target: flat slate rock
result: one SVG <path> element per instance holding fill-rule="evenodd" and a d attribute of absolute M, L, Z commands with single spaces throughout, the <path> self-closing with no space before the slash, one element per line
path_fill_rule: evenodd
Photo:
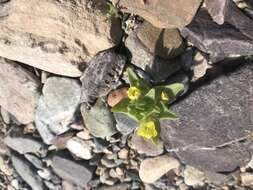
<path fill-rule="evenodd" d="M 88 162 L 84 161 L 77 161 L 72 158 L 71 157 L 67 152 L 63 151 L 61 151 L 56 154 L 53 158 L 52 167 L 55 173 L 59 176 L 65 180 L 82 187 L 85 187 L 87 183 L 91 180 L 93 171 L 94 170 L 93 168 L 89 166 Z"/>
<path fill-rule="evenodd" d="M 13 165 L 17 172 L 28 185 L 34 190 L 41 190 L 45 189 L 42 180 L 38 176 L 35 169 L 34 169 L 30 163 L 21 156 L 19 155 L 14 154 L 11 156 L 11 160 Z"/>
<path fill-rule="evenodd" d="M 246 139 L 253 131 L 253 98 L 252 100 L 253 90 L 252 86 L 253 80 L 253 63 L 242 65 L 233 72 L 226 73 L 207 84 L 201 86 L 184 99 L 173 106 L 173 107 L 181 116 L 179 120 L 175 121 L 165 121 L 161 122 L 161 135 L 166 147 L 167 151 L 174 151 L 183 162 L 187 164 L 203 170 L 218 172 L 228 172 L 233 170 L 240 166 L 246 165 L 250 161 L 251 155 L 250 151 L 250 146 L 242 143 L 241 141 Z"/>
<path fill-rule="evenodd" d="M 191 23 L 186 27 L 181 29 L 180 31 L 183 37 L 187 39 L 191 43 L 200 50 L 210 55 L 210 60 L 213 62 L 221 61 L 222 60 L 230 55 L 253 55 L 253 40 L 247 36 L 231 24 L 225 23 L 222 25 L 215 23 L 207 12 L 206 10 L 200 10 Z"/>
<path fill-rule="evenodd" d="M 13 136 L 8 136 L 4 138 L 4 142 L 7 146 L 16 151 L 20 153 L 21 154 L 29 153 L 33 153 L 37 154 L 42 150 L 44 146 L 42 142 L 30 136 L 28 136 L 24 135 L 24 136 L 17 137 Z"/>
<path fill-rule="evenodd" d="M 35 110 L 39 96 L 39 92 L 40 82 L 33 73 L 24 68 L 16 62 L 6 59 L 0 57 L 0 106 L 4 108 L 8 112 L 14 116 L 18 121 L 23 124 L 27 124 L 34 121 L 34 116 Z"/>

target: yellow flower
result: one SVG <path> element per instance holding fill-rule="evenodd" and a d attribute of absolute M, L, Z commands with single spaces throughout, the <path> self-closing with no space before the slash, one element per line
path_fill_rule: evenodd
<path fill-rule="evenodd" d="M 127 92 L 128 98 L 131 100 L 136 100 L 140 97 L 141 93 L 141 91 L 136 87 L 130 87 Z"/>
<path fill-rule="evenodd" d="M 162 91 L 161 94 L 161 100 L 165 101 L 169 101 L 170 98 L 169 98 L 168 94 L 164 91 Z"/>
<path fill-rule="evenodd" d="M 138 135 L 146 138 L 149 139 L 156 137 L 158 134 L 156 128 L 155 122 L 153 121 L 149 121 L 147 122 L 142 122 L 141 121 L 140 126 L 137 132 Z"/>

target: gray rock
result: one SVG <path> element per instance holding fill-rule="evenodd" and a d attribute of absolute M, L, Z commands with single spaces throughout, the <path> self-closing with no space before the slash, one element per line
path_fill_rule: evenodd
<path fill-rule="evenodd" d="M 228 172 L 233 170 L 240 166 L 246 165 L 249 161 L 251 157 L 249 147 L 239 142 L 243 139 L 246 140 L 253 130 L 252 125 L 252 90 L 251 85 L 253 81 L 252 74 L 253 63 L 245 64 L 238 68 L 234 71 L 223 75 L 215 79 L 210 83 L 204 84 L 198 88 L 185 98 L 171 108 L 181 115 L 178 121 L 165 121 L 161 122 L 161 135 L 167 150 L 175 152 L 182 162 L 195 167 L 201 170 L 207 170 L 215 172 Z"/>
<path fill-rule="evenodd" d="M 109 159 L 105 157 L 104 156 L 101 160 L 101 162 L 105 167 L 109 168 L 113 168 L 121 164 L 123 162 L 121 161 L 117 163 L 114 159 Z"/>
<path fill-rule="evenodd" d="M 90 110 L 86 109 L 86 105 L 84 104 L 81 105 L 81 111 L 82 115 L 85 125 L 91 134 L 95 136 L 96 137 L 105 138 L 103 137 L 111 136 L 116 133 L 115 120 L 110 110 L 102 101 L 103 100 L 98 99 L 96 103 L 93 107 L 90 108 Z"/>
<path fill-rule="evenodd" d="M 107 50 L 96 55 L 88 64 L 88 66 L 81 77 L 82 87 L 82 93 L 81 102 L 92 103 L 96 98 L 106 96 L 110 91 L 118 86 L 119 86 L 119 78 L 123 71 L 123 69 L 126 63 L 126 57 L 122 55 L 117 54 L 111 50 Z"/>
<path fill-rule="evenodd" d="M 77 108 L 80 100 L 81 90 L 79 83 L 73 79 L 56 77 L 52 77 L 47 79 L 45 84 L 43 88 L 43 94 L 40 98 L 38 106 L 36 110 L 35 119 L 36 128 L 37 128 L 43 140 L 47 144 L 51 144 L 53 140 L 55 135 L 61 134 L 69 130 L 69 125 L 73 120 L 74 115 Z"/>
<path fill-rule="evenodd" d="M 138 67 L 146 71 L 150 74 L 155 81 L 158 82 L 167 78 L 174 73 L 179 70 L 181 66 L 180 61 L 178 58 L 173 59 L 169 60 L 163 59 L 153 55 L 140 41 L 137 37 L 136 34 L 132 33 L 132 34 L 128 36 L 125 42 L 126 46 L 130 51 L 132 55 L 132 57 L 131 62 Z"/>
<path fill-rule="evenodd" d="M 230 55 L 251 55 L 253 51 L 253 43 L 252 38 L 247 37 L 236 28 L 229 24 L 225 22 L 223 25 L 219 25 L 212 21 L 206 10 L 200 10 L 190 25 L 180 30 L 183 37 L 187 38 L 186 39 L 200 50 L 208 54 L 209 54 L 211 61 L 216 62 L 222 60 Z"/>
<path fill-rule="evenodd" d="M 205 176 L 206 180 L 204 180 L 208 183 L 211 183 L 216 185 L 220 185 L 219 186 L 223 184 L 229 180 L 230 177 L 231 179 L 231 176 L 219 173 L 218 173 L 207 171 L 204 172 Z"/>
<path fill-rule="evenodd" d="M 247 167 L 251 168 L 252 170 L 253 168 L 253 155 L 252 157 L 248 164 L 247 163 Z"/>
<path fill-rule="evenodd" d="M 101 159 L 102 155 L 100 154 L 96 154 L 92 157 L 93 158 L 89 160 L 89 165 L 93 166 L 97 166 L 99 163 Z"/>
<path fill-rule="evenodd" d="M 50 170 L 46 168 L 45 168 L 41 170 L 36 171 L 38 172 L 37 173 L 41 178 L 49 181 L 51 178 L 51 176 L 52 174 Z"/>
<path fill-rule="evenodd" d="M 20 156 L 16 155 L 12 155 L 11 160 L 13 165 L 17 172 L 28 185 L 34 190 L 43 190 L 44 188 L 42 181 L 37 175 L 35 171 L 32 168 L 31 164 Z"/>
<path fill-rule="evenodd" d="M 224 22 L 230 23 L 232 25 L 240 31 L 241 33 L 249 38 L 253 39 L 253 20 L 244 14 L 242 10 L 239 9 L 233 1 L 229 0 L 205 0 L 206 7 L 209 13 L 214 21 L 219 24 L 224 24 Z"/>
<path fill-rule="evenodd" d="M 1 107 L 13 115 L 19 122 L 23 124 L 27 124 L 34 121 L 34 116 L 35 110 L 39 96 L 39 92 L 38 89 L 40 85 L 39 81 L 33 73 L 29 71 L 22 67 L 17 63 L 0 57 L 0 68 L 1 66 L 0 73 L 0 103 Z"/>
<path fill-rule="evenodd" d="M 233 11 L 228 9 L 229 5 L 234 4 L 233 1 L 227 0 L 205 0 L 206 7 L 210 15 L 215 22 L 220 25 L 224 24 L 225 20 L 228 15 L 228 11 L 232 12 Z"/>
<path fill-rule="evenodd" d="M 117 130 L 123 134 L 123 135 L 127 135 L 131 133 L 138 127 L 138 123 L 133 119 L 122 113 L 114 113 L 114 116 L 117 124 L 116 125 Z"/>
<path fill-rule="evenodd" d="M 11 115 L 2 107 L 0 108 L 1 110 L 1 116 L 3 120 L 6 124 L 10 124 L 11 120 Z"/>
<path fill-rule="evenodd" d="M 91 180 L 93 171 L 94 169 L 89 166 L 88 162 L 84 161 L 75 161 L 65 152 L 58 152 L 53 158 L 52 167 L 55 173 L 62 178 L 72 183 L 82 187 L 85 187 L 87 183 Z"/>
<path fill-rule="evenodd" d="M 41 169 L 43 168 L 43 164 L 41 160 L 36 156 L 32 154 L 28 154 L 30 153 L 24 155 L 26 159 L 36 167 L 36 168 Z"/>
<path fill-rule="evenodd" d="M 186 166 L 186 167 L 183 173 L 184 177 L 185 184 L 187 184 L 187 185 L 195 187 L 202 186 L 204 185 L 204 181 L 205 177 L 203 172 L 198 170 L 198 169 L 195 168 L 190 166 Z"/>
<path fill-rule="evenodd" d="M 13 136 L 8 136 L 4 138 L 4 143 L 12 149 L 20 153 L 20 154 L 31 153 L 39 154 L 43 148 L 44 146 L 42 142 L 30 136 L 23 136 L 17 137 Z"/>
<path fill-rule="evenodd" d="M 109 142 L 103 139 L 99 138 L 94 138 L 94 142 L 95 146 L 93 151 L 100 152 L 100 153 L 106 150 L 109 146 Z"/>
<path fill-rule="evenodd" d="M 48 181 L 44 181 L 45 185 L 51 190 L 62 190 L 62 186 L 60 185 L 56 185 Z"/>
<path fill-rule="evenodd" d="M 144 154 L 148 156 L 157 156 L 163 153 L 164 149 L 163 143 L 162 141 L 158 141 L 158 143 L 156 144 L 153 143 L 149 140 L 139 136 L 135 134 L 133 134 L 129 142 L 128 143 L 131 148 L 137 150 L 138 153 L 140 154 Z"/>
<path fill-rule="evenodd" d="M 131 188 L 131 184 L 129 183 L 121 183 L 116 185 L 110 186 L 108 186 L 104 185 L 98 188 L 97 190 L 129 190 Z"/>
<path fill-rule="evenodd" d="M 19 181 L 17 179 L 13 179 L 10 184 L 11 184 L 11 186 L 15 188 L 17 190 L 19 190 Z"/>
<path fill-rule="evenodd" d="M 193 73 L 193 77 L 192 81 L 195 81 L 204 76 L 205 76 L 206 73 L 208 69 L 212 68 L 213 67 L 209 64 L 208 63 L 207 59 L 199 52 L 197 52 L 194 57 L 192 67 Z"/>

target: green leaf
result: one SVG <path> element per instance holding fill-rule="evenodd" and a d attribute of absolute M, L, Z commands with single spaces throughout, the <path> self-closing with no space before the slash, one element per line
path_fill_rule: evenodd
<path fill-rule="evenodd" d="M 177 94 L 184 90 L 184 85 L 181 83 L 173 83 L 175 84 L 171 84 L 163 87 L 166 87 L 164 88 L 171 91 L 174 96 L 177 96 Z"/>
<path fill-rule="evenodd" d="M 154 88 L 150 89 L 149 92 L 144 96 L 147 97 L 148 97 L 154 100 L 155 100 L 156 96 L 155 98 L 156 94 L 156 92 Z"/>
<path fill-rule="evenodd" d="M 151 138 L 152 143 L 156 145 L 158 145 L 158 141 L 160 134 L 155 137 Z"/>
<path fill-rule="evenodd" d="M 138 76 L 131 68 L 127 68 L 128 77 L 130 84 L 130 86 L 134 86 L 140 89 L 143 96 L 144 95 L 150 90 L 150 84 L 146 81 L 143 79 L 138 77 Z"/>
<path fill-rule="evenodd" d="M 172 111 L 168 109 L 168 108 L 162 101 L 161 104 L 160 103 L 162 109 L 160 110 L 162 110 L 158 117 L 160 118 L 158 119 L 172 119 L 170 120 L 178 119 L 178 115 Z"/>
<path fill-rule="evenodd" d="M 138 87 L 139 79 L 139 78 L 131 68 L 127 68 L 127 72 L 129 81 L 130 82 L 130 86 L 134 86 Z"/>
<path fill-rule="evenodd" d="M 129 113 L 128 112 L 128 105 L 130 104 L 130 100 L 127 98 L 125 98 L 123 99 L 110 110 L 113 112 Z"/>

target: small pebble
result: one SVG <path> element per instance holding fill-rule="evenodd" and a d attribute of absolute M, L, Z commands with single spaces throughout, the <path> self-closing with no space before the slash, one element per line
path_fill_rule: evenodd
<path fill-rule="evenodd" d="M 118 177 L 116 172 L 115 169 L 113 169 L 113 168 L 109 170 L 109 175 L 113 178 L 117 178 Z"/>
<path fill-rule="evenodd" d="M 51 179 L 51 173 L 48 169 L 44 169 L 42 170 L 38 170 L 37 172 L 40 177 L 44 179 L 49 180 Z"/>
<path fill-rule="evenodd" d="M 115 184 L 118 180 L 115 178 L 111 178 L 107 179 L 103 182 L 106 184 L 111 186 Z"/>
<path fill-rule="evenodd" d="M 121 149 L 118 153 L 118 155 L 119 159 L 126 160 L 128 157 L 129 152 L 128 149 L 125 148 Z"/>
<path fill-rule="evenodd" d="M 13 186 L 9 185 L 7 186 L 7 190 L 15 190 L 15 188 Z"/>
<path fill-rule="evenodd" d="M 13 170 L 9 165 L 5 164 L 1 165 L 0 164 L 0 169 L 4 174 L 8 176 L 12 176 L 14 171 Z"/>
<path fill-rule="evenodd" d="M 101 163 L 108 168 L 112 168 L 118 166 L 118 164 L 116 164 L 114 160 L 111 160 L 104 158 L 102 160 L 101 158 Z"/>
<path fill-rule="evenodd" d="M 124 172 L 122 168 L 118 167 L 117 166 L 116 171 L 117 175 L 119 176 L 123 176 L 124 174 Z"/>
<path fill-rule="evenodd" d="M 185 184 L 183 183 L 179 185 L 179 189 L 182 190 L 188 190 L 190 188 Z"/>
<path fill-rule="evenodd" d="M 84 129 L 76 134 L 76 136 L 84 140 L 88 140 L 92 139 L 92 137 L 86 128 L 84 128 Z"/>
<path fill-rule="evenodd" d="M 44 181 L 45 185 L 51 190 L 61 190 L 62 188 L 60 185 L 56 185 L 48 181 Z"/>
<path fill-rule="evenodd" d="M 84 125 L 80 122 L 75 122 L 77 123 L 72 123 L 70 126 L 70 128 L 78 130 L 80 130 L 80 131 L 84 129 Z"/>
<path fill-rule="evenodd" d="M 67 181 L 63 180 L 65 181 L 62 181 L 62 190 L 76 190 L 75 186 L 71 183 Z"/>
<path fill-rule="evenodd" d="M 203 172 L 195 168 L 190 166 L 186 166 L 185 170 L 184 171 L 184 176 L 185 184 L 189 185 L 190 186 L 202 186 L 204 185 L 204 181 L 205 177 Z"/>
<path fill-rule="evenodd" d="M 146 159 L 141 162 L 139 171 L 139 175 L 142 181 L 148 183 L 153 183 L 160 178 L 169 171 L 180 167 L 180 164 L 178 160 L 172 157 L 165 155 L 161 156 L 159 156 L 154 158 L 150 158 Z"/>
<path fill-rule="evenodd" d="M 85 141 L 77 137 L 72 137 L 74 138 L 69 139 L 66 144 L 67 149 L 72 153 L 79 158 L 83 159 L 88 160 L 92 158 L 92 152 L 91 148 L 87 142 L 88 141 Z"/>
<path fill-rule="evenodd" d="M 19 183 L 17 179 L 13 179 L 11 182 L 11 186 L 15 188 L 17 190 L 19 190 Z"/>
<path fill-rule="evenodd" d="M 246 173 L 241 173 L 240 176 L 242 185 L 247 186 L 249 186 L 253 185 L 253 173 L 245 172 Z"/>

